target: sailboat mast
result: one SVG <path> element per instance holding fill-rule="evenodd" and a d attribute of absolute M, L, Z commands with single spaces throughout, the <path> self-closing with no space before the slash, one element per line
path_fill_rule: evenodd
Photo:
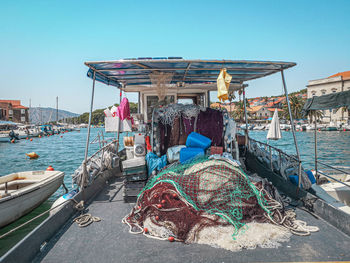
<path fill-rule="evenodd" d="M 56 124 L 58 124 L 58 95 L 56 98 Z"/>

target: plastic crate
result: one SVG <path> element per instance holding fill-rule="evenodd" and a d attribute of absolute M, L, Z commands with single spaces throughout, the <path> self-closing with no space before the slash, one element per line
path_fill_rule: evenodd
<path fill-rule="evenodd" d="M 148 177 L 146 171 L 145 173 L 137 174 L 128 175 L 125 177 L 126 181 L 131 182 L 139 181 L 143 181 L 147 180 Z"/>

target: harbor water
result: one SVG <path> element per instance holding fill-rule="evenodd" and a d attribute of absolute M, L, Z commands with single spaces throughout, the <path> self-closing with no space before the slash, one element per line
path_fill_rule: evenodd
<path fill-rule="evenodd" d="M 33 141 L 27 140 L 22 140 L 15 144 L 5 143 L 0 143 L 0 176 L 22 171 L 39 170 L 44 170 L 50 165 L 56 170 L 63 171 L 65 174 L 64 182 L 68 189 L 72 189 L 72 183 L 71 176 L 74 172 L 81 164 L 84 157 L 87 129 L 81 129 L 81 132 L 70 132 L 54 136 L 39 138 L 33 138 Z M 318 140 L 318 154 L 319 160 L 331 165 L 346 166 L 350 166 L 350 132 L 317 132 Z M 309 169 L 314 169 L 314 132 L 297 132 L 297 138 L 302 160 L 304 168 Z M 45 219 L 48 215 L 40 218 L 3 239 L 0 239 L 0 256 L 16 243 Z M 31 213 L 23 217 L 17 221 L 1 229 L 0 234 L 1 235 L 50 208 L 53 201 L 64 193 L 64 189 L 61 186 L 54 195 Z M 295 149 L 292 132 L 282 131 L 282 139 L 275 141 L 269 141 L 268 143 L 290 154 L 295 154 Z M 266 135 L 268 131 L 250 131 L 249 135 L 253 138 L 263 142 L 267 142 Z M 26 158 L 25 153 L 36 152 L 40 157 L 34 161 Z M 98 143 L 90 144 L 89 156 L 99 148 Z M 91 141 L 95 138 L 100 128 L 93 128 L 91 134 Z M 116 134 L 107 134 L 109 138 L 116 137 Z"/>

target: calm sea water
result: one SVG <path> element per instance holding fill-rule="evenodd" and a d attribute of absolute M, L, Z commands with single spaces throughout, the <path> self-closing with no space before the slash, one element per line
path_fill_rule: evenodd
<path fill-rule="evenodd" d="M 5 143 L 0 143 L 0 177 L 15 172 L 33 170 L 45 170 L 49 165 L 53 166 L 55 170 L 59 170 L 65 172 L 65 183 L 68 188 L 72 189 L 71 175 L 82 162 L 84 157 L 85 145 L 87 130 L 82 128 L 80 132 L 71 132 L 60 135 L 56 135 L 49 137 L 37 138 L 33 138 L 33 141 L 23 140 L 15 144 Z M 318 138 L 318 151 L 319 159 L 329 164 L 334 165 L 350 166 L 350 132 L 317 132 Z M 309 169 L 313 168 L 314 156 L 314 132 L 297 132 L 297 138 L 304 167 Z M 26 234 L 33 229 L 46 218 L 43 217 L 14 233 L 4 239 L 0 240 L 0 256 L 22 238 Z M 49 200 L 45 202 L 31 213 L 10 225 L 0 229 L 0 235 L 21 224 L 31 218 L 50 208 L 52 202 L 64 193 L 62 186 Z M 269 143 L 291 154 L 295 154 L 295 148 L 291 132 L 282 132 L 282 139 L 275 141 Z M 253 138 L 263 142 L 267 142 L 266 137 L 267 131 L 250 131 L 250 136 Z M 36 160 L 29 160 L 24 154 L 35 151 L 40 157 Z M 98 144 L 90 144 L 89 156 L 98 149 Z M 93 128 L 91 134 L 91 139 L 95 138 L 100 128 Z M 108 137 L 115 137 L 115 134 L 109 134 Z"/>

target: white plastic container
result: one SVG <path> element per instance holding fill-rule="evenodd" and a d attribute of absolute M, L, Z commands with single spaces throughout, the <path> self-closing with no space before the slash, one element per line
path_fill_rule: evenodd
<path fill-rule="evenodd" d="M 126 152 L 126 154 L 127 160 L 135 158 L 134 157 L 134 146 L 125 146 Z"/>
<path fill-rule="evenodd" d="M 124 170 L 130 168 L 142 166 L 145 166 L 146 164 L 145 158 L 134 158 L 132 159 L 123 161 L 122 164 L 122 166 Z"/>

